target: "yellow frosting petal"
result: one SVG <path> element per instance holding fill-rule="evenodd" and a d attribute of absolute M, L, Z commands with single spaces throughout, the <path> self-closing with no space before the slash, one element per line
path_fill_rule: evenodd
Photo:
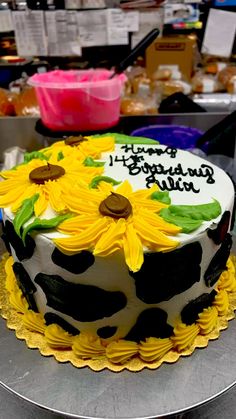
<path fill-rule="evenodd" d="M 9 297 L 9 301 L 10 303 L 15 309 L 17 311 L 20 313 L 25 313 L 28 309 L 28 304 L 20 289 L 18 289 L 11 293 Z"/>
<path fill-rule="evenodd" d="M 76 216 L 65 221 L 58 226 L 58 231 L 62 232 L 63 233 L 75 235 L 75 234 L 79 233 L 85 229 L 86 229 L 96 222 L 98 217 L 97 216 L 97 215 L 90 214 L 88 215 L 82 215 Z"/>
<path fill-rule="evenodd" d="M 129 360 L 132 357 L 137 354 L 138 354 L 138 344 L 135 342 L 128 341 L 122 340 L 120 340 L 115 342 L 111 342 L 106 348 L 106 355 L 109 360 L 113 363 L 120 363 L 122 364 Z"/>
<path fill-rule="evenodd" d="M 150 211 L 154 212 L 158 212 L 163 208 L 169 207 L 168 206 L 168 205 L 163 203 L 159 201 L 148 199 L 140 199 L 137 201 L 135 201 L 139 208 L 145 208 L 149 210 Z M 130 197 L 133 198 L 133 197 L 134 196 Z M 131 201 L 132 203 L 132 198 Z"/>
<path fill-rule="evenodd" d="M 202 313 L 199 314 L 199 318 L 196 322 L 200 328 L 200 333 L 203 334 L 207 334 L 211 332 L 215 327 L 217 323 L 218 316 L 218 312 L 216 308 L 217 307 L 212 306 L 212 307 L 205 308 Z"/>
<path fill-rule="evenodd" d="M 223 289 L 221 289 L 217 294 L 214 301 L 213 302 L 213 306 L 215 306 L 217 310 L 219 315 L 221 316 L 226 314 L 228 310 L 229 306 L 229 299 L 227 291 Z"/>
<path fill-rule="evenodd" d="M 173 343 L 174 347 L 178 352 L 182 351 L 187 348 L 191 345 L 198 334 L 200 330 L 200 327 L 196 324 L 188 325 L 182 324 L 184 323 L 179 323 L 174 329 L 174 336 L 170 338 Z"/>
<path fill-rule="evenodd" d="M 94 249 L 94 255 L 104 256 L 108 256 L 108 255 L 113 253 L 118 250 L 122 247 L 122 241 L 126 228 L 126 221 L 122 218 L 121 218 L 116 222 L 111 222 L 108 230 L 105 232 L 103 234 L 98 241 Z"/>
<path fill-rule="evenodd" d="M 25 190 L 25 186 L 26 185 L 22 184 L 19 186 L 15 187 L 15 188 L 10 190 L 4 195 L 0 197 L 0 207 L 4 208 L 9 206 L 9 207 L 24 194 Z"/>
<path fill-rule="evenodd" d="M 98 206 L 95 205 L 95 203 L 88 199 L 83 199 L 83 200 L 75 195 L 69 194 L 64 194 L 63 198 L 65 203 L 70 211 L 81 214 L 98 214 Z M 73 195 L 73 200 L 72 198 Z"/>
<path fill-rule="evenodd" d="M 42 190 L 43 191 L 40 191 L 39 197 L 34 204 L 34 210 L 36 217 L 40 216 L 47 208 L 48 204 L 48 195 L 46 195 L 46 191 Z"/>
<path fill-rule="evenodd" d="M 109 224 L 107 222 L 106 218 L 99 218 L 96 222 L 84 231 L 77 235 L 73 236 L 63 239 L 55 239 L 54 242 L 56 246 L 60 249 L 65 252 L 75 252 L 80 251 L 86 249 L 91 249 L 101 235 L 109 228 Z"/>
<path fill-rule="evenodd" d="M 140 217 L 147 223 L 154 227 L 159 229 L 160 231 L 170 235 L 174 235 L 179 233 L 180 231 L 181 233 L 181 228 L 165 221 L 161 217 L 156 214 L 154 214 L 147 210 L 143 208 L 138 211 L 138 216 Z"/>
<path fill-rule="evenodd" d="M 122 183 L 123 184 L 118 185 L 116 189 L 116 193 L 120 194 L 126 197 L 129 197 L 132 192 L 132 187 L 128 181 L 129 180 L 127 180 Z"/>
<path fill-rule="evenodd" d="M 105 354 L 105 348 L 102 344 L 100 338 L 91 335 L 86 333 L 80 333 L 80 335 L 76 336 L 74 339 L 72 349 L 75 355 L 83 359 L 96 358 L 100 356 Z"/>
<path fill-rule="evenodd" d="M 29 310 L 24 314 L 23 318 L 23 322 L 25 326 L 27 329 L 38 332 L 44 334 L 44 333 L 46 326 L 45 321 L 42 315 L 42 314 L 34 312 L 35 311 Z"/>
<path fill-rule="evenodd" d="M 59 325 L 55 324 L 50 324 L 52 325 L 47 326 L 44 333 L 46 341 L 47 341 L 48 345 L 54 348 L 68 348 L 72 347 L 74 336 L 71 335 L 67 332 L 62 329 Z"/>
<path fill-rule="evenodd" d="M 126 263 L 131 271 L 136 272 L 140 269 L 143 263 L 144 258 L 143 253 L 143 246 L 140 239 L 137 234 L 132 224 L 133 223 L 127 223 L 126 233 L 124 236 L 123 240 L 124 252 Z"/>
<path fill-rule="evenodd" d="M 15 200 L 11 207 L 12 212 L 16 212 L 21 206 L 23 201 L 26 199 L 31 197 L 37 193 L 38 193 L 39 188 L 38 185 L 34 184 L 30 184 L 29 187 L 27 184 L 24 191 L 19 198 Z"/>
<path fill-rule="evenodd" d="M 134 225 L 135 230 L 136 229 L 137 233 L 147 246 L 155 249 L 159 251 L 164 251 L 174 249 L 177 245 L 178 247 L 179 242 L 168 238 L 156 228 L 150 228 L 150 225 L 144 221 L 141 217 L 135 216 L 137 217 L 133 217 Z"/>
<path fill-rule="evenodd" d="M 157 184 L 153 184 L 153 186 L 151 188 L 147 189 L 141 189 L 133 192 L 132 196 L 133 196 L 135 200 L 150 198 L 150 197 L 152 194 L 152 193 L 160 190 Z"/>
<path fill-rule="evenodd" d="M 147 338 L 145 342 L 141 342 L 139 346 L 139 354 L 141 358 L 142 359 L 147 362 L 150 362 L 158 360 L 162 358 L 169 350 L 173 348 L 173 343 L 170 338 L 162 338 L 164 339 L 151 337 Z"/>
<path fill-rule="evenodd" d="M 48 181 L 47 183 L 46 181 L 45 187 L 47 191 L 49 199 L 49 202 L 51 206 L 56 212 L 60 213 L 65 212 L 66 208 L 66 205 L 64 201 L 63 200 L 62 190 L 60 185 L 58 182 L 54 181 Z"/>
<path fill-rule="evenodd" d="M 14 273 L 12 267 L 14 260 L 12 256 L 9 256 L 5 263 L 6 281 L 5 286 L 8 292 L 12 292 L 15 288 L 16 282 Z"/>
<path fill-rule="evenodd" d="M 233 292 L 236 291 L 236 279 L 234 263 L 230 257 L 227 262 L 227 270 L 222 273 L 219 280 L 217 284 L 217 288 L 220 290 L 223 289 L 229 292 Z"/>

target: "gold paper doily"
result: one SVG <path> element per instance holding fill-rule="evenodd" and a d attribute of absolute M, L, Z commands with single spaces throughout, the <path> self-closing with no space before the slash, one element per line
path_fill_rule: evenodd
<path fill-rule="evenodd" d="M 5 281 L 6 275 L 4 267 L 8 255 L 4 255 L 0 264 L 0 302 L 1 316 L 7 320 L 7 327 L 15 332 L 17 338 L 25 341 L 29 349 L 38 349 L 42 356 L 53 356 L 59 362 L 69 362 L 77 368 L 89 367 L 94 371 L 100 371 L 106 368 L 114 372 L 119 372 L 125 369 L 134 372 L 138 372 L 145 368 L 152 369 L 156 369 L 164 363 L 174 363 L 182 356 L 188 356 L 192 354 L 196 348 L 203 348 L 207 347 L 210 340 L 214 340 L 218 338 L 221 331 L 227 329 L 228 325 L 228 321 L 235 318 L 236 302 L 236 292 L 229 293 L 229 308 L 227 314 L 223 316 L 218 316 L 217 326 L 207 335 L 197 335 L 192 345 L 187 349 L 180 353 L 172 349 L 160 360 L 149 363 L 141 360 L 139 357 L 135 357 L 126 362 L 124 366 L 111 363 L 105 356 L 97 359 L 92 359 L 84 360 L 80 359 L 74 354 L 72 350 L 56 349 L 51 348 L 47 343 L 43 335 L 39 333 L 28 330 L 24 325 L 22 319 L 22 315 L 9 305 L 8 293 L 5 288 Z M 234 262 L 235 265 L 235 257 Z"/>

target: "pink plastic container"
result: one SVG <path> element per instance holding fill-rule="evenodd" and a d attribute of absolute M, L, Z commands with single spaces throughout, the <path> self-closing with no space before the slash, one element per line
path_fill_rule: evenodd
<path fill-rule="evenodd" d="M 89 70 L 67 70 L 69 71 L 57 70 L 40 74 L 36 74 L 29 78 L 28 83 L 35 87 L 41 115 L 42 121 L 46 126 L 52 130 L 61 131 L 85 131 L 102 130 L 113 126 L 118 123 L 120 114 L 120 101 L 122 89 L 126 77 L 122 74 L 111 79 L 108 78 L 113 72 L 103 69 Z"/>

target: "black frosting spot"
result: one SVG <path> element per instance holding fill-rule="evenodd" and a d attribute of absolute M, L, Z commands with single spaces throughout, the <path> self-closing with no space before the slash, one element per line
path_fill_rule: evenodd
<path fill-rule="evenodd" d="M 217 228 L 213 230 L 211 229 L 209 229 L 207 233 L 209 238 L 211 238 L 215 244 L 219 245 L 220 244 L 224 241 L 225 238 L 229 228 L 230 218 L 230 211 L 225 211 L 221 218 L 220 222 L 218 224 Z"/>
<path fill-rule="evenodd" d="M 57 265 L 63 268 L 72 273 L 76 274 L 80 274 L 84 272 L 91 266 L 94 264 L 95 259 L 92 253 L 88 251 L 82 251 L 79 253 L 70 256 L 66 255 L 59 250 L 60 249 L 55 248 L 52 254 L 52 261 Z"/>
<path fill-rule="evenodd" d="M 224 270 L 227 270 L 226 263 L 230 255 L 230 251 L 232 246 L 232 239 L 230 234 L 227 234 L 220 248 L 216 253 L 212 259 L 204 275 L 204 281 L 205 279 L 206 286 L 211 287 L 217 282 L 221 274 Z"/>
<path fill-rule="evenodd" d="M 15 274 L 18 285 L 27 301 L 29 308 L 30 309 L 38 313 L 38 309 L 33 295 L 37 290 L 29 275 L 21 263 L 17 262 L 16 261 L 13 265 L 13 270 Z"/>
<path fill-rule="evenodd" d="M 106 327 L 99 328 L 97 331 L 97 335 L 101 338 L 106 339 L 111 337 L 116 333 L 117 329 L 117 327 L 113 326 L 114 327 L 110 326 L 104 326 Z"/>
<path fill-rule="evenodd" d="M 9 254 L 11 254 L 11 250 L 9 241 L 6 234 L 5 228 L 5 224 L 2 222 L 1 221 L 2 233 L 1 237 L 5 245 L 6 249 L 7 250 Z"/>
<path fill-rule="evenodd" d="M 124 339 L 139 342 L 149 337 L 165 338 L 170 337 L 173 333 L 173 327 L 167 323 L 167 313 L 163 310 L 159 308 L 149 308 L 151 309 L 144 310 L 139 316 L 136 323 Z"/>
<path fill-rule="evenodd" d="M 171 252 L 165 253 L 146 253 L 144 256 L 144 262 L 140 270 L 136 273 L 130 272 L 130 275 L 135 279 L 136 291 L 137 297 L 146 303 L 150 304 L 157 303 L 168 300 L 174 296 L 190 288 L 194 283 L 199 281 L 201 270 L 200 265 L 202 257 L 202 249 L 199 241 L 191 244 L 186 245 L 181 248 Z"/>
<path fill-rule="evenodd" d="M 79 321 L 86 322 L 98 320 L 112 315 L 125 307 L 127 301 L 126 297 L 123 293 L 118 291 L 114 292 L 104 290 L 95 286 L 76 284 L 66 281 L 61 277 L 57 275 L 47 275 L 43 273 L 38 273 L 35 278 L 35 282 L 40 285 L 47 297 L 47 305 L 58 311 L 68 315 Z"/>
<path fill-rule="evenodd" d="M 205 293 L 201 295 L 195 299 L 190 301 L 183 309 L 181 313 L 181 318 L 183 323 L 187 325 L 191 325 L 193 323 L 197 320 L 198 316 L 203 310 L 205 308 L 207 308 L 212 305 L 216 295 L 217 294 L 215 290 L 214 290 L 210 293 Z"/>
<path fill-rule="evenodd" d="M 61 327 L 70 334 L 74 336 L 78 335 L 80 332 L 79 330 L 70 324 L 65 320 L 56 314 L 51 312 L 47 312 L 44 316 L 46 323 L 46 325 L 56 324 Z"/>
<path fill-rule="evenodd" d="M 7 240 L 11 245 L 14 248 L 17 258 L 21 261 L 25 259 L 29 259 L 33 255 L 35 246 L 35 242 L 31 236 L 29 235 L 26 236 L 25 245 L 25 247 L 20 237 L 16 234 L 13 224 L 7 220 L 5 223 L 4 230 L 4 235 L 6 236 Z"/>
<path fill-rule="evenodd" d="M 234 202 L 233 209 L 231 217 L 231 220 L 230 231 L 232 231 L 234 227 L 235 221 L 236 205 L 236 184 L 232 176 L 227 172 L 227 174 L 230 178 L 233 184 L 234 188 Z"/>

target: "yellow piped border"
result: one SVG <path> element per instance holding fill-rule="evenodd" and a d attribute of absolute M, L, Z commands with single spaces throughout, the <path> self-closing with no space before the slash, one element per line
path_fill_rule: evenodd
<path fill-rule="evenodd" d="M 54 356 L 58 362 L 69 362 L 77 368 L 88 367 L 95 371 L 100 371 L 106 368 L 117 373 L 125 369 L 136 372 L 144 368 L 156 369 L 163 363 L 174 363 L 182 356 L 190 356 L 196 348 L 203 348 L 207 346 L 209 341 L 218 338 L 221 331 L 228 327 L 228 321 L 235 317 L 236 303 L 236 281 L 235 274 L 236 258 L 232 255 L 228 262 L 228 276 L 225 271 L 221 277 L 216 288 L 217 294 L 213 306 L 208 309 L 204 309 L 196 323 L 189 326 L 179 323 L 174 330 L 174 336 L 165 339 L 149 338 L 139 344 L 122 340 L 110 343 L 106 347 L 99 338 L 95 341 L 85 334 L 73 337 L 56 325 L 46 326 L 41 315 L 28 310 L 26 301 L 22 295 L 17 285 L 12 268 L 12 259 L 5 254 L 0 265 L 0 300 L 1 316 L 6 319 L 8 328 L 15 331 L 17 338 L 24 340 L 29 348 L 38 349 L 43 356 Z M 93 354 L 93 359 L 81 359 L 76 355 L 87 356 L 88 350 Z M 64 349 L 56 349 L 60 342 Z M 212 330 L 208 333 L 209 323 Z M 60 331 L 58 341 L 58 327 Z M 30 330 L 32 326 L 34 331 Z"/>

